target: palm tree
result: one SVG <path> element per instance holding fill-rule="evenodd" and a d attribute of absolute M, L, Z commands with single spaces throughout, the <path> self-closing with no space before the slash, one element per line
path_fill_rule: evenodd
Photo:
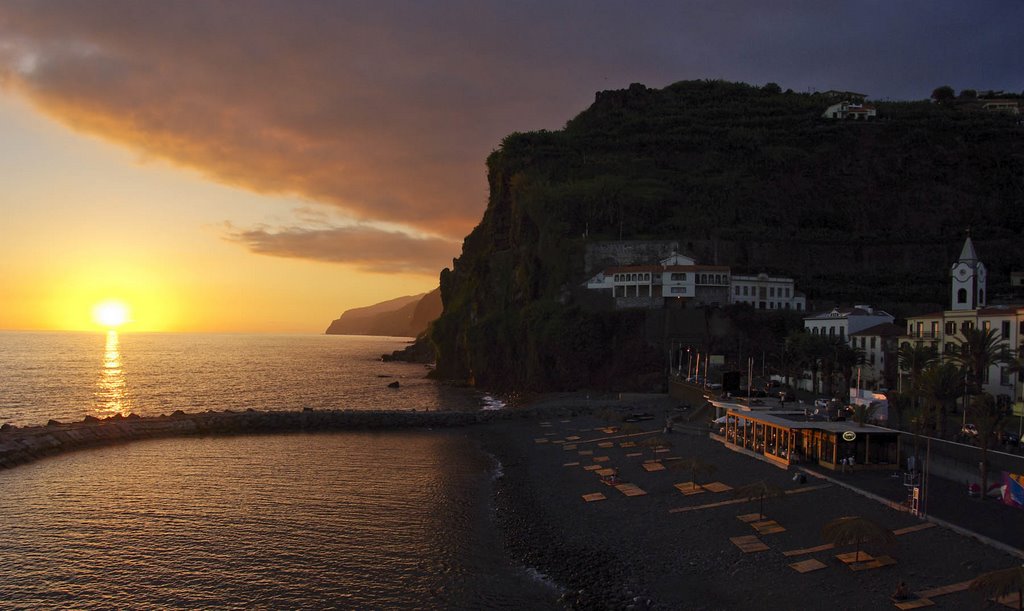
<path fill-rule="evenodd" d="M 1018 611 L 1024 611 L 1024 565 L 993 571 L 981 575 L 971 582 L 970 589 L 981 593 L 984 598 L 999 598 L 1016 592 L 1018 596 Z"/>
<path fill-rule="evenodd" d="M 764 503 L 766 499 L 775 498 L 781 498 L 785 496 L 785 492 L 781 487 L 768 483 L 764 480 L 759 480 L 738 488 L 734 489 L 732 494 L 734 498 L 741 498 L 749 500 L 759 499 L 759 517 L 764 520 Z"/>
<path fill-rule="evenodd" d="M 690 471 L 693 488 L 697 487 L 698 475 L 711 475 L 717 470 L 717 466 L 707 462 L 698 457 L 689 457 L 673 462 L 670 468 L 686 470 Z"/>
<path fill-rule="evenodd" d="M 947 416 L 950 411 L 955 405 L 962 392 L 963 379 L 961 370 L 953 363 L 934 363 L 921 373 L 920 390 L 927 410 L 933 413 L 938 421 L 937 432 L 939 437 L 945 437 Z"/>
<path fill-rule="evenodd" d="M 986 374 L 992 365 L 1006 363 L 1011 360 L 1011 353 L 1008 345 L 995 330 L 973 329 L 968 329 L 963 331 L 963 338 L 958 339 L 951 354 L 953 362 L 957 363 L 966 371 L 972 394 L 979 394 Z"/>
<path fill-rule="evenodd" d="M 897 353 L 900 376 L 905 371 L 909 372 L 910 382 L 910 395 L 916 399 L 919 395 L 921 374 L 928 367 L 938 361 L 937 352 L 933 346 L 919 343 L 913 344 L 905 341 L 899 348 Z"/>
<path fill-rule="evenodd" d="M 978 441 L 981 451 L 981 459 L 982 499 L 987 498 L 988 484 L 988 464 L 987 457 L 988 449 L 995 437 L 1005 413 L 998 407 L 994 398 L 988 392 L 975 396 L 970 405 L 969 411 L 977 429 L 978 435 Z"/>
<path fill-rule="evenodd" d="M 846 394 L 843 401 L 848 401 L 849 397 L 848 390 L 853 387 L 854 375 L 857 366 L 865 364 L 865 358 L 864 351 L 858 347 L 854 347 L 840 341 L 840 343 L 833 347 L 833 351 L 836 367 L 842 375 L 844 382 Z"/>
<path fill-rule="evenodd" d="M 847 516 L 835 519 L 825 525 L 822 529 L 821 533 L 824 540 L 837 546 L 852 544 L 856 545 L 855 562 L 859 562 L 859 553 L 861 544 L 875 542 L 889 544 L 895 543 L 895 536 L 891 531 L 868 519 L 858 516 Z"/>

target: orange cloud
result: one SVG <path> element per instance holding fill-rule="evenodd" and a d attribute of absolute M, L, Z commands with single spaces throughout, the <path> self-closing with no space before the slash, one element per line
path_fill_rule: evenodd
<path fill-rule="evenodd" d="M 274 231 L 265 229 L 237 230 L 229 227 L 227 239 L 243 244 L 255 253 L 284 257 L 351 264 L 364 271 L 384 273 L 409 273 L 436 276 L 442 268 L 451 265 L 452 253 L 457 250 L 458 244 L 438 238 L 416 238 L 400 232 L 392 232 L 366 227 L 323 228 L 319 229 L 287 228 Z"/>

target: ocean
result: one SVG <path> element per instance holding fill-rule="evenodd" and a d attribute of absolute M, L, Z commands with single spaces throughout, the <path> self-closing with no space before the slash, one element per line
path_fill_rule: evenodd
<path fill-rule="evenodd" d="M 0 521 L 6 533 L 0 540 L 0 608 L 347 608 L 551 609 L 558 594 L 550 584 L 508 558 L 493 522 L 493 486 L 500 468 L 463 429 L 438 431 L 336 432 L 149 440 L 64 454 L 0 472 Z M 129 412 L 148 414 L 232 408 L 481 409 L 483 396 L 426 381 L 424 366 L 379 361 L 380 354 L 403 347 L 405 339 L 322 336 L 124 334 L 118 337 L 56 333 L 1 333 L 0 344 L 0 421 L 21 425 Z M 398 390 L 386 385 L 398 379 Z"/>
<path fill-rule="evenodd" d="M 462 411 L 480 409 L 488 399 L 478 393 L 438 384 L 427 379 L 424 365 L 381 361 L 381 355 L 403 348 L 410 339 L 352 336 L 299 335 L 76 333 L 0 332 L 0 424 L 27 425 L 45 424 L 50 418 L 70 423 L 89 415 L 100 417 L 132 413 L 150 415 L 232 409 L 285 410 L 316 409 L 455 410 Z M 400 386 L 396 389 L 387 386 L 396 380 Z"/>

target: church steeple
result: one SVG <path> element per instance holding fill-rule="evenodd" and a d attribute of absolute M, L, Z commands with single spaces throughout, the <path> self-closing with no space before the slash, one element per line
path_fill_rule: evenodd
<path fill-rule="evenodd" d="M 951 268 L 951 310 L 973 310 L 986 306 L 986 270 L 984 265 L 979 259 L 968 229 L 967 235 L 958 260 Z"/>

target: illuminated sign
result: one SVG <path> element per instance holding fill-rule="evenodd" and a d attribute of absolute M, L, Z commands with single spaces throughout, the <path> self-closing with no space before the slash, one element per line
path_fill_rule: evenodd
<path fill-rule="evenodd" d="M 856 433 L 852 431 L 845 431 L 842 435 L 843 440 L 849 442 L 856 440 Z"/>

